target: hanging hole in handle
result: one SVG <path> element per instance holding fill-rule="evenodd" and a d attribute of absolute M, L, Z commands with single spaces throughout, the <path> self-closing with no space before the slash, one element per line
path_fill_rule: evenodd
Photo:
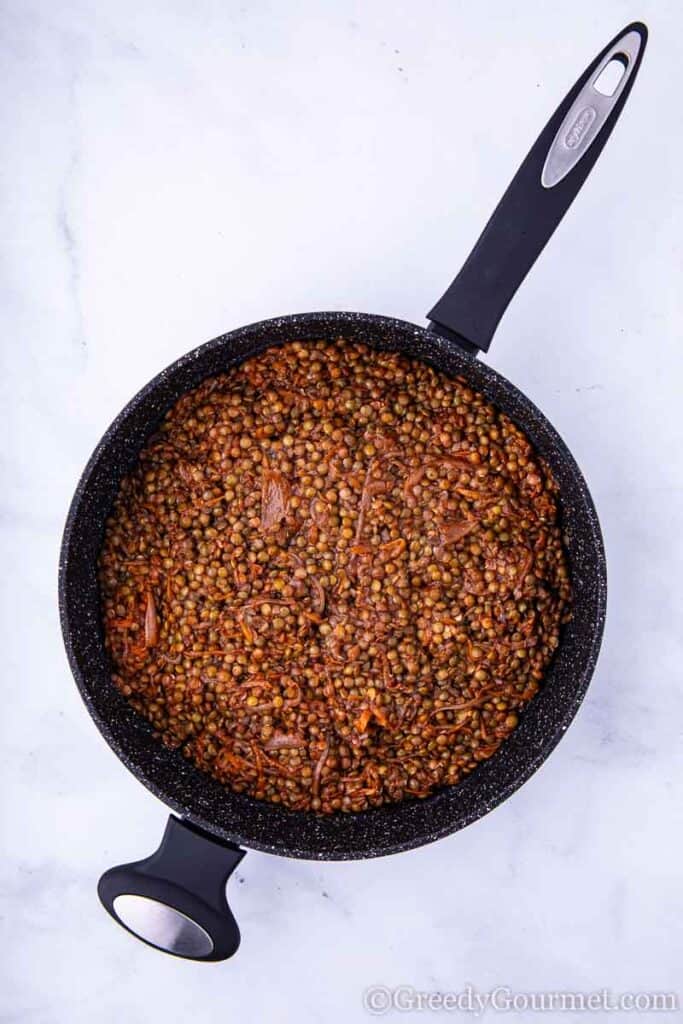
<path fill-rule="evenodd" d="M 628 64 L 628 58 L 625 54 L 619 53 L 612 57 L 599 74 L 593 83 L 593 88 L 602 95 L 608 97 L 612 97 L 615 93 L 626 72 Z"/>

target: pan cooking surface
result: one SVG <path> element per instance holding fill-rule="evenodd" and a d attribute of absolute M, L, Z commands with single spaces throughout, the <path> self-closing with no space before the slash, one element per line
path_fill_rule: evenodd
<path fill-rule="evenodd" d="M 208 378 L 176 402 L 117 495 L 99 562 L 106 641 L 116 687 L 153 726 L 159 739 L 232 789 L 297 810 L 352 813 L 409 798 L 423 798 L 442 785 L 454 785 L 496 751 L 518 724 L 518 714 L 536 694 L 553 655 L 571 598 L 556 499 L 556 486 L 524 434 L 478 392 L 421 362 L 344 339 L 276 345 L 229 372 Z"/>

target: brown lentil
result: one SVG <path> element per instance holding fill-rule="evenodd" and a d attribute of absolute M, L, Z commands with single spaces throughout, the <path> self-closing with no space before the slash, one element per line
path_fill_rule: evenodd
<path fill-rule="evenodd" d="M 209 379 L 177 401 L 121 486 L 107 528 L 99 568 L 106 644 L 113 662 L 113 682 L 162 739 L 233 790 L 301 810 L 351 812 L 409 797 L 426 797 L 438 786 L 455 783 L 495 751 L 518 723 L 518 714 L 538 690 L 569 608 L 570 582 L 558 519 L 555 481 L 521 430 L 461 379 L 449 379 L 417 361 L 341 340 L 274 347 L 224 375 Z"/>

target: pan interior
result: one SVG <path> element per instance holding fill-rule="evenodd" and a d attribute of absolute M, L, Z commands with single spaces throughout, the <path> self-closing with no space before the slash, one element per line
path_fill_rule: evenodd
<path fill-rule="evenodd" d="M 185 355 L 146 385 L 114 421 L 98 444 L 82 476 L 69 511 L 60 558 L 60 607 L 65 645 L 80 692 L 101 733 L 125 765 L 159 798 L 193 823 L 225 839 L 268 852 L 313 859 L 349 859 L 378 856 L 420 846 L 461 828 L 487 813 L 519 787 L 537 769 L 563 735 L 581 703 L 596 663 L 604 624 L 606 592 L 605 558 L 598 521 L 585 481 L 567 447 L 543 414 L 503 377 L 432 332 L 403 321 L 360 313 L 308 313 L 261 322 L 226 334 Z M 356 339 L 373 348 L 398 351 L 452 376 L 460 375 L 512 418 L 546 459 L 560 487 L 560 508 L 573 585 L 573 618 L 563 629 L 561 642 L 540 691 L 526 709 L 516 730 L 493 756 L 455 786 L 444 788 L 425 800 L 401 802 L 358 813 L 323 816 L 291 811 L 243 795 L 235 794 L 156 741 L 147 722 L 133 711 L 111 683 L 111 671 L 103 644 L 96 567 L 105 522 L 121 480 L 135 462 L 139 451 L 178 397 L 208 376 L 220 373 L 274 344 L 319 339 Z"/>

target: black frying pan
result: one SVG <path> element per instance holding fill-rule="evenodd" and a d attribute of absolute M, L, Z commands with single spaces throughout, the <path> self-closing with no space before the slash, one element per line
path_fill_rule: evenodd
<path fill-rule="evenodd" d="M 492 810 L 528 779 L 555 747 L 577 712 L 593 672 L 603 632 L 606 596 L 606 565 L 599 524 L 587 486 L 568 448 L 542 413 L 506 379 L 474 358 L 479 349 L 486 351 L 505 308 L 575 196 L 603 148 L 632 87 L 647 40 L 646 26 L 634 22 L 617 35 L 590 65 L 556 111 L 524 161 L 457 278 L 429 314 L 430 328 L 363 313 L 308 313 L 265 321 L 227 333 L 182 357 L 144 387 L 114 421 L 97 446 L 81 478 L 68 515 L 61 554 L 59 592 L 64 641 L 79 690 L 100 732 L 130 771 L 183 818 L 170 817 L 160 849 L 146 860 L 112 869 L 100 880 L 99 893 L 104 906 L 121 924 L 154 946 L 193 959 L 220 960 L 233 954 L 239 943 L 239 931 L 225 899 L 225 882 L 244 854 L 238 844 L 285 856 L 339 860 L 372 857 L 410 849 L 452 833 Z M 292 811 L 232 792 L 153 739 L 150 725 L 132 710 L 112 684 L 103 642 L 96 565 L 107 516 L 120 483 L 171 405 L 187 390 L 270 346 L 289 341 L 338 337 L 361 340 L 375 349 L 390 349 L 424 361 L 446 374 L 463 376 L 518 424 L 546 459 L 560 487 L 560 503 L 573 584 L 573 612 L 541 690 L 525 712 L 517 729 L 496 753 L 462 781 L 424 800 L 388 805 L 354 814 L 319 815 Z M 593 87 L 607 65 L 623 74 L 611 97 Z"/>

